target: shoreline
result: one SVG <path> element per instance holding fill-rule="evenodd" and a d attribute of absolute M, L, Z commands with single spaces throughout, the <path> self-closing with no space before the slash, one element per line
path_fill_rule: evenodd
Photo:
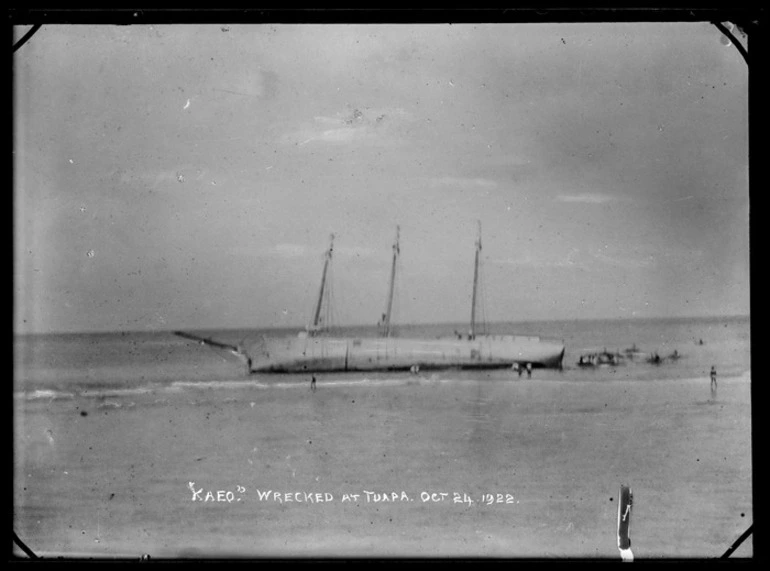
<path fill-rule="evenodd" d="M 31 388 L 27 390 L 16 390 L 13 394 L 14 399 L 39 400 L 56 400 L 82 398 L 99 398 L 112 397 L 116 398 L 145 395 L 181 393 L 186 390 L 236 390 L 253 388 L 260 389 L 282 389 L 307 388 L 307 381 L 304 377 L 287 381 L 286 377 L 299 375 L 263 375 L 258 378 L 228 379 L 205 381 L 173 381 L 169 383 L 155 383 L 129 388 L 86 388 L 63 391 L 47 388 Z M 629 378 L 607 379 L 566 379 L 554 377 L 518 378 L 511 374 L 511 378 L 467 379 L 438 378 L 435 373 L 428 377 L 403 373 L 400 377 L 388 378 L 339 379 L 340 374 L 326 373 L 315 373 L 318 386 L 331 387 L 361 387 L 452 384 L 533 384 L 541 383 L 586 386 L 593 384 L 606 385 L 616 383 L 670 384 L 675 383 L 689 384 L 711 381 L 708 377 L 642 379 Z M 718 379 L 718 383 L 751 382 L 751 371 L 746 371 L 739 375 L 726 376 Z M 356 373 L 344 373 L 353 377 Z"/>

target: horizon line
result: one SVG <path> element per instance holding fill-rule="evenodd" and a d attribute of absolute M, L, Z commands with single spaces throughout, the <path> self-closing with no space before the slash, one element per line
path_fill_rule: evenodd
<path fill-rule="evenodd" d="M 173 333 L 177 331 L 208 331 L 283 330 L 306 331 L 306 325 L 270 325 L 265 327 L 249 326 L 229 326 L 156 328 L 142 329 L 116 329 L 37 331 L 18 332 L 14 327 L 13 336 L 38 335 L 79 335 L 121 333 Z M 720 319 L 751 318 L 751 313 L 746 314 L 719 314 L 668 316 L 648 316 L 577 318 L 560 318 L 494 321 L 486 322 L 486 327 L 503 324 L 522 324 L 572 322 L 623 321 L 666 320 L 670 321 L 679 320 Z M 403 323 L 392 325 L 393 328 L 399 328 L 425 326 L 467 326 L 465 322 L 448 321 L 446 322 L 423 322 Z M 329 330 L 338 330 L 354 328 L 369 328 L 376 329 L 377 325 L 366 323 L 352 323 L 350 324 L 332 326 Z"/>

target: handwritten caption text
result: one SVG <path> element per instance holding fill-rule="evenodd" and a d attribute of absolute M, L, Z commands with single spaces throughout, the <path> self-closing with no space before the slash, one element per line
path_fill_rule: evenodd
<path fill-rule="evenodd" d="M 515 504 L 519 502 L 511 492 L 495 492 L 476 494 L 471 494 L 464 492 L 422 491 L 415 493 L 400 491 L 381 492 L 366 490 L 356 493 L 351 492 L 336 494 L 330 492 L 280 491 L 256 489 L 252 497 L 261 503 L 288 504 L 321 504 L 338 502 L 354 504 L 407 503 L 415 502 L 419 504 L 459 504 L 469 506 L 476 505 L 487 506 L 501 504 Z M 192 495 L 190 499 L 194 502 L 232 503 L 241 501 L 247 492 L 245 487 L 237 485 L 232 489 L 222 489 L 216 490 L 197 487 L 194 482 L 189 482 L 188 487 Z"/>

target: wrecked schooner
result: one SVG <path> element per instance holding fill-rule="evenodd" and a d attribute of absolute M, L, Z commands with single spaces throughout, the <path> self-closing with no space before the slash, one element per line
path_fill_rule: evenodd
<path fill-rule="evenodd" d="M 433 339 L 421 338 L 402 338 L 392 335 L 391 322 L 396 264 L 400 251 L 398 230 L 393 247 L 393 260 L 386 310 L 381 323 L 383 337 L 344 337 L 331 335 L 324 329 L 321 311 L 327 286 L 327 276 L 333 253 L 333 234 L 325 258 L 320 289 L 311 325 L 294 337 L 264 337 L 247 347 L 235 347 L 183 333 L 178 333 L 185 337 L 233 351 L 246 361 L 250 372 L 281 373 L 340 371 L 407 370 L 450 368 L 503 368 L 531 366 L 535 368 L 561 368 L 565 348 L 563 342 L 532 336 L 502 335 L 477 335 L 476 330 L 476 312 L 481 244 L 481 225 L 476 245 L 470 330 L 468 335 Z"/>

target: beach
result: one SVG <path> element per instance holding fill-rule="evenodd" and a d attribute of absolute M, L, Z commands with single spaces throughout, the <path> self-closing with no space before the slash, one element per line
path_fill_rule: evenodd
<path fill-rule="evenodd" d="M 748 367 L 740 374 L 720 375 L 717 394 L 712 399 L 708 375 L 667 378 L 667 369 L 639 366 L 637 374 L 607 371 L 592 378 L 583 370 L 536 370 L 530 380 L 507 370 L 317 375 L 317 391 L 302 377 L 239 374 L 235 364 L 228 362 L 218 378 L 145 385 L 87 383 L 54 390 L 46 384 L 15 392 L 15 532 L 37 555 L 140 558 L 219 557 L 578 557 L 619 559 L 616 534 L 619 485 L 631 485 L 634 500 L 630 531 L 635 558 L 718 557 L 752 524 L 751 439 L 751 380 Z M 748 357 L 745 345 L 723 341 L 722 350 Z M 716 350 L 714 345 L 686 347 L 685 355 L 694 360 L 700 351 Z M 732 556 L 751 556 L 750 537 Z"/>

